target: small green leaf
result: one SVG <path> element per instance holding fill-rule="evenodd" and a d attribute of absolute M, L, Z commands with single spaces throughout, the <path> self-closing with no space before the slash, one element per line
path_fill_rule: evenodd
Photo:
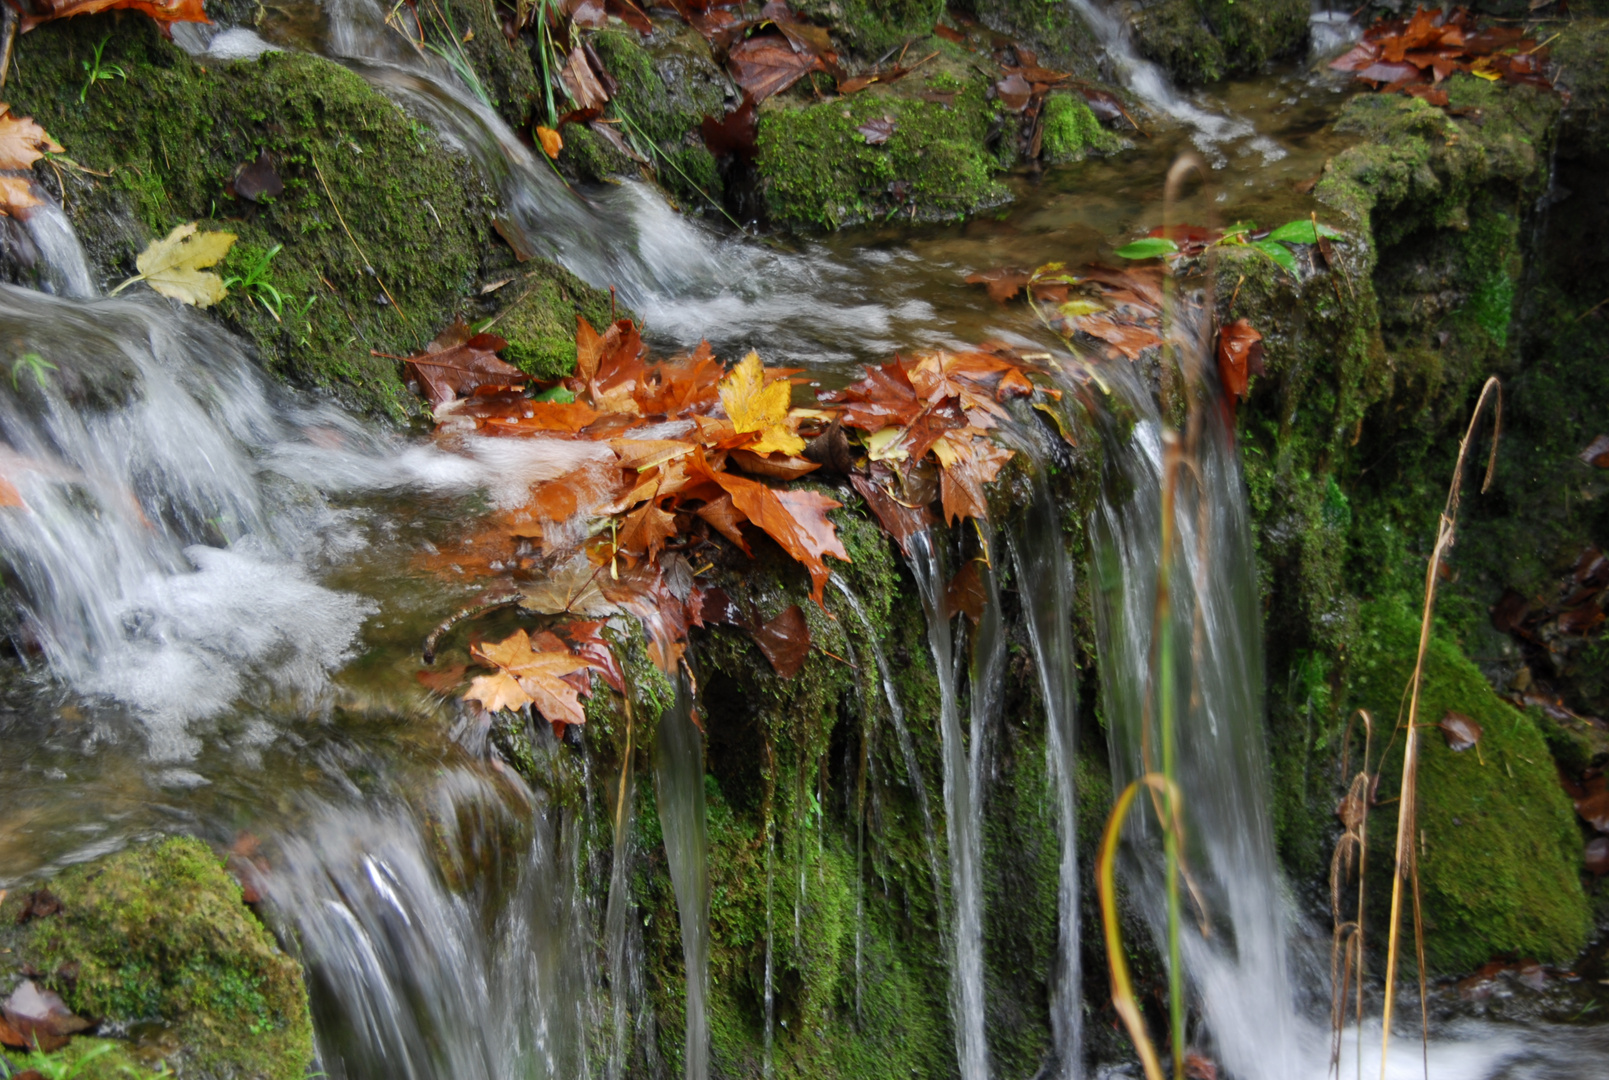
<path fill-rule="evenodd" d="M 1165 238 L 1149 237 L 1134 242 L 1116 250 L 1115 254 L 1125 259 L 1136 260 L 1153 258 L 1178 252 L 1178 245 L 1173 241 Z"/>
<path fill-rule="evenodd" d="M 1255 231 L 1256 227 L 1256 222 L 1246 221 L 1242 221 L 1231 225 L 1224 230 L 1223 235 L 1223 239 L 1239 236 Z"/>
<path fill-rule="evenodd" d="M 555 386 L 547 390 L 533 396 L 531 400 L 535 401 L 565 404 L 575 403 L 575 394 L 562 386 Z"/>
<path fill-rule="evenodd" d="M 1340 231 L 1326 225 L 1318 224 L 1316 231 L 1312 220 L 1296 220 L 1285 224 L 1272 232 L 1267 239 L 1289 243 L 1313 244 L 1317 242 L 1318 237 L 1335 238 L 1343 235 Z"/>
<path fill-rule="evenodd" d="M 1268 239 L 1254 242 L 1251 246 L 1260 251 L 1293 276 L 1298 274 L 1298 265 L 1292 252 L 1284 244 Z"/>

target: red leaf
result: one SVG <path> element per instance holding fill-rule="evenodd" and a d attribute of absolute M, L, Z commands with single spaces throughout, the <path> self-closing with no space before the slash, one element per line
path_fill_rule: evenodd
<path fill-rule="evenodd" d="M 754 99 L 746 94 L 740 106 L 719 120 L 706 116 L 701 121 L 700 130 L 706 146 L 713 155 L 721 157 L 735 154 L 744 160 L 752 160 L 757 152 L 757 116 Z"/>
<path fill-rule="evenodd" d="M 1226 396 L 1236 400 L 1246 398 L 1250 376 L 1264 372 L 1262 336 L 1246 319 L 1239 319 L 1222 327 L 1219 334 L 1217 359 L 1221 382 Z"/>
<path fill-rule="evenodd" d="M 791 605 L 776 617 L 751 631 L 751 636 L 778 674 L 785 679 L 795 678 L 808 658 L 811 641 L 810 631 L 802 610 L 796 605 Z"/>
<path fill-rule="evenodd" d="M 1578 456 L 1583 463 L 1599 468 L 1609 468 L 1609 435 L 1598 435 Z"/>
<path fill-rule="evenodd" d="M 1019 74 L 1009 74 L 994 84 L 994 89 L 1002 107 L 1011 112 L 1021 112 L 1027 105 L 1032 93 L 1032 86 Z"/>
<path fill-rule="evenodd" d="M 857 132 L 861 134 L 869 145 L 880 145 L 886 142 L 898 128 L 896 122 L 891 116 L 885 116 L 871 118 L 856 128 Z"/>
<path fill-rule="evenodd" d="M 967 41 L 967 36 L 962 32 L 942 24 L 936 24 L 932 32 L 942 39 L 956 43 L 963 43 Z"/>
<path fill-rule="evenodd" d="M 894 499 L 875 479 L 851 474 L 850 481 L 863 498 L 886 532 L 892 536 L 906 555 L 910 554 L 909 542 L 911 538 L 937 524 L 938 520 L 928 505 L 908 506 Z"/>
<path fill-rule="evenodd" d="M 986 595 L 977 568 L 977 560 L 969 560 L 946 586 L 946 607 L 950 618 L 957 614 L 963 614 L 975 625 L 980 621 L 986 601 Z"/>
<path fill-rule="evenodd" d="M 169 24 L 176 22 L 190 22 L 211 23 L 204 11 L 203 0 L 16 0 L 11 4 L 20 14 L 20 31 L 25 33 L 42 23 L 62 18 L 119 9 L 131 9 L 149 16 L 167 33 Z"/>
<path fill-rule="evenodd" d="M 969 284 L 982 284 L 986 286 L 990 298 L 1000 303 L 1007 303 L 1016 296 L 1029 281 L 1030 275 L 1024 271 L 1008 267 L 1002 267 L 983 272 L 970 274 L 964 280 Z"/>

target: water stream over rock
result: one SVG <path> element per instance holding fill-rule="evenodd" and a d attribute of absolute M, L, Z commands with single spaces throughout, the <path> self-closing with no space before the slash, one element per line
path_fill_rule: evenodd
<path fill-rule="evenodd" d="M 267 909 L 308 970 L 322 1072 L 336 1078 L 482 1079 L 738 1075 L 712 1056 L 713 997 L 711 949 L 724 900 L 712 883 L 713 779 L 699 696 L 685 681 L 654 726 L 653 813 L 677 913 L 682 985 L 645 987 L 638 786 L 629 755 L 594 823 L 589 756 L 582 803 L 529 787 L 492 747 L 482 723 L 413 687 L 417 642 L 465 594 L 406 568 L 464 518 L 510 502 L 560 466 L 511 440 L 469 437 L 455 453 L 369 426 L 330 406 L 270 384 L 238 341 L 198 314 L 152 299 L 100 299 L 66 218 L 48 206 L 26 228 L 45 265 L 41 291 L 0 285 L 0 333 L 40 358 L 0 400 L 4 471 L 28 509 L 0 517 L 19 653 L 43 660 L 9 692 L 8 715 L 53 719 L 1 728 L 22 750 L 0 767 L 0 781 L 17 799 L 0 820 L 0 884 L 9 886 L 176 824 L 225 844 L 247 827 L 268 835 Z M 1337 143 L 1319 124 L 1337 91 L 1289 72 L 1225 89 L 1221 111 L 1182 98 L 1135 52 L 1108 11 L 1075 0 L 1132 92 L 1179 123 L 1127 161 L 1089 161 L 1020 186 L 1020 204 L 1003 219 L 947 228 L 867 229 L 781 251 L 686 220 L 644 183 L 577 195 L 440 65 L 403 44 L 371 0 L 330 0 L 326 47 L 466 155 L 496 193 L 509 242 L 620 292 L 662 341 L 758 348 L 828 384 L 897 347 L 1000 339 L 1056 349 L 1029 311 L 999 308 L 959 284 L 965 270 L 1107 255 L 1110 237 L 1159 220 L 1161 164 L 1192 141 L 1230 169 L 1221 190 L 1191 193 L 1183 212 L 1276 216 Z M 1261 617 L 1247 496 L 1232 435 L 1213 412 L 1197 450 L 1200 470 L 1176 504 L 1175 598 L 1169 624 L 1152 627 L 1163 485 L 1163 410 L 1148 379 L 1123 361 L 1099 367 L 1116 407 L 1096 417 L 1104 440 L 1104 486 L 1088 524 L 1104 730 L 1117 787 L 1153 769 L 1143 733 L 1156 630 L 1179 642 L 1180 771 L 1190 868 L 1210 934 L 1186 933 L 1183 964 L 1203 1019 L 1200 1040 L 1230 1077 L 1273 1080 L 1325 1075 L 1325 1042 L 1310 1015 L 1324 985 L 1276 862 L 1263 731 Z M 1077 597 L 1052 434 L 1023 422 L 1008 431 L 1029 463 L 1021 518 L 967 536 L 919 532 L 903 567 L 919 597 L 936 692 L 934 716 L 917 717 L 877 621 L 842 577 L 830 595 L 866 684 L 882 695 L 924 842 L 909 856 L 930 895 L 948 997 L 953 1067 L 962 1080 L 1003 1077 L 991 1022 L 988 800 L 1016 650 L 1001 593 L 1014 591 L 1044 715 L 1046 795 L 1036 836 L 1054 852 L 1046 1076 L 1086 1076 L 1090 975 L 1082 970 Z M 763 968 L 758 983 L 765 1056 L 743 1074 L 774 1075 L 776 1024 L 825 1022 L 778 1009 L 784 965 L 805 954 L 832 850 L 800 768 L 787 819 L 743 844 L 764 846 Z M 1564 1077 L 1602 1049 L 1589 1033 L 1544 1052 L 1543 1037 L 1464 1026 L 1430 1049 L 1437 1077 Z M 1165 922 L 1155 819 L 1135 816 L 1125 873 L 1154 935 Z M 862 954 L 871 878 L 858 810 L 853 843 L 853 1023 L 876 957 Z M 956 556 L 975 559 L 986 603 L 975 626 L 954 615 L 945 594 Z M 537 724 L 521 726 L 532 769 L 560 769 L 578 751 Z M 235 30 L 179 37 L 196 54 L 247 57 L 268 43 Z M 683 1025 L 674 1063 L 660 1059 L 652 993 L 671 996 Z M 942 828 L 922 771 L 924 760 L 941 768 Z M 781 831 L 799 878 L 772 880 Z M 1418 1055 L 1401 1047 L 1389 1075 L 1416 1075 Z M 1063 369 L 1057 377 L 1071 400 L 1081 384 Z"/>

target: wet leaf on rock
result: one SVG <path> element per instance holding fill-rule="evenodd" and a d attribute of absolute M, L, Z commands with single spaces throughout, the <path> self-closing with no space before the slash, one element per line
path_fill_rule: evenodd
<path fill-rule="evenodd" d="M 701 120 L 700 130 L 707 149 L 717 157 L 735 155 L 744 160 L 751 160 L 757 155 L 757 115 L 754 99 L 746 94 L 739 106 L 719 120 L 706 116 Z"/>
<path fill-rule="evenodd" d="M 1599 435 L 1579 454 L 1579 458 L 1584 463 L 1597 468 L 1609 469 L 1609 435 Z"/>
<path fill-rule="evenodd" d="M 1449 749 L 1459 753 L 1475 746 L 1483 734 L 1480 725 L 1471 717 L 1454 711 L 1448 710 L 1438 725 L 1444 736 Z"/>
<path fill-rule="evenodd" d="M 1602 876 L 1609 873 L 1609 836 L 1599 836 L 1593 838 L 1586 843 L 1584 852 L 1585 868 L 1591 873 L 1597 876 Z"/>
<path fill-rule="evenodd" d="M 507 347 L 507 341 L 493 334 L 470 334 L 461 320 L 440 335 L 424 352 L 405 358 L 405 369 L 409 378 L 416 381 L 432 405 L 438 407 L 485 386 L 523 385 L 529 379 L 523 372 L 495 356 L 497 351 Z M 551 411 L 574 408 L 541 402 Z"/>
<path fill-rule="evenodd" d="M 90 1021 L 73 1014 L 59 995 L 50 990 L 40 988 L 32 979 L 24 979 L 0 1006 L 0 1013 L 11 1028 L 28 1043 L 48 1052 L 65 1045 L 69 1037 L 92 1026 Z"/>
<path fill-rule="evenodd" d="M 871 118 L 856 128 L 857 132 L 861 134 L 869 145 L 880 145 L 886 142 L 897 129 L 896 121 L 888 115 Z"/>
<path fill-rule="evenodd" d="M 828 70 L 821 58 L 813 53 L 797 51 L 786 37 L 778 35 L 764 35 L 750 38 L 732 48 L 728 55 L 728 68 L 740 88 L 757 103 L 787 89 L 810 72 Z"/>
<path fill-rule="evenodd" d="M 32 891 L 25 899 L 16 916 L 17 925 L 22 925 L 34 919 L 50 917 L 60 913 L 63 909 L 62 901 L 47 888 Z"/>
<path fill-rule="evenodd" d="M 255 203 L 266 197 L 273 198 L 284 194 L 284 185 L 265 147 L 253 162 L 242 165 L 233 178 L 233 189 L 237 197 Z"/>
<path fill-rule="evenodd" d="M 20 31 L 26 33 L 42 23 L 61 18 L 122 9 L 133 10 L 146 15 L 157 21 L 165 34 L 169 34 L 168 25 L 177 22 L 212 22 L 205 14 L 203 0 L 17 0 L 12 5 L 20 14 Z"/>
<path fill-rule="evenodd" d="M 803 667 L 808 657 L 811 641 L 810 631 L 803 612 L 798 605 L 791 605 L 775 618 L 751 630 L 751 636 L 779 676 L 785 679 L 794 678 Z"/>
<path fill-rule="evenodd" d="M 184 303 L 204 308 L 223 299 L 228 294 L 222 278 L 205 270 L 223 259 L 235 242 L 235 234 L 218 231 L 200 232 L 195 221 L 177 227 L 165 238 L 151 242 L 136 260 L 137 275 L 122 282 L 110 294 L 115 295 L 130 285 L 143 280 L 157 293 Z"/>
<path fill-rule="evenodd" d="M 946 606 L 948 614 L 952 618 L 957 614 L 965 615 L 975 626 L 981 618 L 986 602 L 986 594 L 974 559 L 967 562 L 948 584 L 946 590 Z"/>
<path fill-rule="evenodd" d="M 1221 382 L 1225 395 L 1232 399 L 1244 399 L 1247 395 L 1250 376 L 1264 374 L 1262 335 L 1243 317 L 1220 328 L 1217 352 L 1217 361 Z"/>

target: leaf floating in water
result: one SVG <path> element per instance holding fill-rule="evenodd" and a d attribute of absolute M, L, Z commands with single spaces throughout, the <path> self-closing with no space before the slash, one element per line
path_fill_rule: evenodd
<path fill-rule="evenodd" d="M 196 221 L 176 227 L 165 239 L 152 242 L 136 259 L 137 275 L 119 284 L 110 295 L 115 295 L 130 285 L 143 280 L 157 293 L 184 303 L 204 308 L 223 299 L 228 294 L 222 278 L 205 270 L 223 259 L 235 242 L 236 235 L 225 232 L 199 232 Z"/>
<path fill-rule="evenodd" d="M 1481 737 L 1482 730 L 1479 724 L 1469 716 L 1449 710 L 1438 724 L 1445 737 L 1448 747 L 1455 752 L 1462 752 L 1474 747 Z"/>
<path fill-rule="evenodd" d="M 811 641 L 810 631 L 803 612 L 798 605 L 791 605 L 773 619 L 751 630 L 751 635 L 778 675 L 785 679 L 795 678 L 802 669 L 808 657 Z"/>

